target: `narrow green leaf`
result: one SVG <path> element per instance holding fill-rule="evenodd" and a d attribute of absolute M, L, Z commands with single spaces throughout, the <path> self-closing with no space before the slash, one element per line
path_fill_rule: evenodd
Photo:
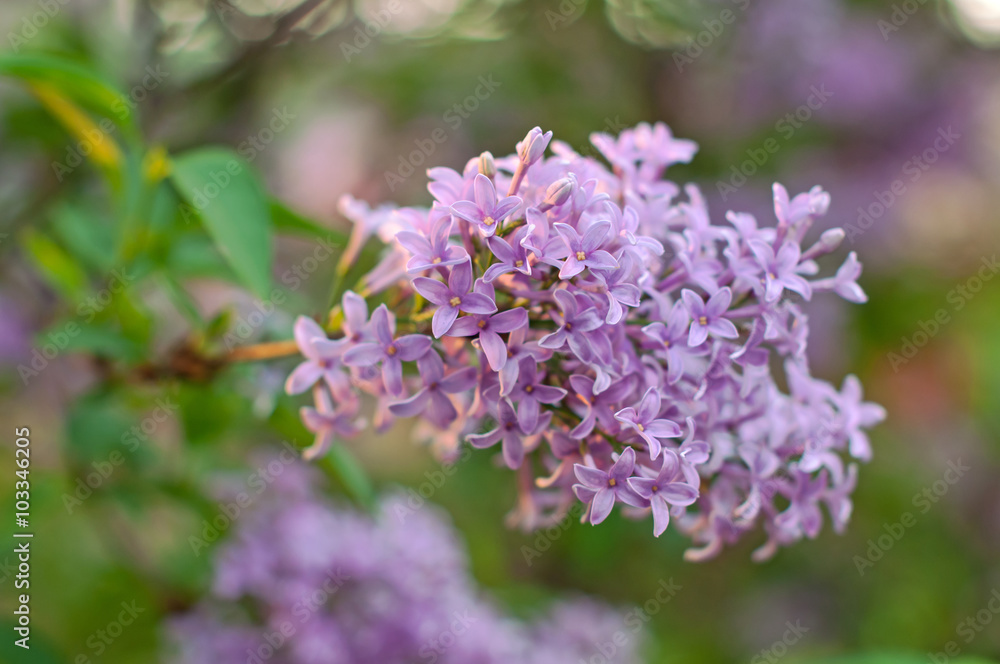
<path fill-rule="evenodd" d="M 187 153 L 176 158 L 173 163 L 172 180 L 184 200 L 197 212 L 222 254 L 239 278 L 258 296 L 267 297 L 271 288 L 272 245 L 270 211 L 261 186 L 245 161 L 231 150 L 222 148 L 206 148 Z"/>
<path fill-rule="evenodd" d="M 133 105 L 128 97 L 97 73 L 74 61 L 49 55 L 31 53 L 11 54 L 0 55 L 0 76 L 9 76 L 30 83 L 44 83 L 56 88 L 91 110 L 119 125 L 131 129 L 135 128 Z"/>

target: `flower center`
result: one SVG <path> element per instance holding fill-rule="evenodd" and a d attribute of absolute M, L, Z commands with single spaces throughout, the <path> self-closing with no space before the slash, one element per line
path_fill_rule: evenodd
<path fill-rule="evenodd" d="M 461 303 L 461 298 L 458 296 L 453 296 L 449 301 L 450 306 L 455 307 L 459 306 Z"/>
<path fill-rule="evenodd" d="M 516 260 L 514 266 L 515 264 L 515 267 L 519 268 L 523 267 L 524 263 L 524 261 L 522 260 Z"/>
<path fill-rule="evenodd" d="M 528 385 L 523 389 L 526 393 L 530 394 L 534 391 L 534 386 L 532 385 Z"/>
<path fill-rule="evenodd" d="M 639 423 L 637 423 L 636 426 L 639 432 L 644 432 L 645 428 L 643 424 Z"/>
<path fill-rule="evenodd" d="M 387 355 L 391 357 L 396 355 L 398 351 L 397 346 L 396 348 L 395 344 L 391 344 L 387 347 L 386 351 Z"/>
<path fill-rule="evenodd" d="M 772 272 L 768 272 L 767 275 L 771 280 L 775 280 L 777 279 L 776 275 Z"/>
<path fill-rule="evenodd" d="M 581 261 L 586 260 L 587 257 L 585 252 L 583 251 L 577 251 L 576 254 L 576 258 Z"/>
<path fill-rule="evenodd" d="M 572 331 L 573 327 L 573 324 L 570 322 L 566 322 L 564 328 L 568 331 Z"/>
<path fill-rule="evenodd" d="M 492 226 L 496 223 L 493 217 L 491 216 L 485 216 L 482 222 L 485 226 Z"/>
<path fill-rule="evenodd" d="M 617 484 L 617 480 L 614 478 L 610 478 L 608 481 L 608 486 L 611 487 L 615 487 Z"/>
<path fill-rule="evenodd" d="M 653 485 L 650 490 L 651 490 L 652 493 L 655 493 L 659 491 L 660 487 L 657 485 Z"/>
<path fill-rule="evenodd" d="M 434 264 L 438 264 L 442 262 L 442 259 L 439 257 L 435 257 L 432 259 L 432 263 Z"/>
<path fill-rule="evenodd" d="M 487 323 L 486 319 L 482 319 L 478 321 L 477 325 L 480 329 L 484 329 L 486 327 Z"/>
<path fill-rule="evenodd" d="M 707 325 L 707 317 L 705 316 L 701 316 L 698 320 L 699 324 L 704 325 L 702 326 Z"/>
<path fill-rule="evenodd" d="M 665 348 L 670 348 L 671 344 L 672 343 L 668 340 L 664 340 L 663 344 Z"/>

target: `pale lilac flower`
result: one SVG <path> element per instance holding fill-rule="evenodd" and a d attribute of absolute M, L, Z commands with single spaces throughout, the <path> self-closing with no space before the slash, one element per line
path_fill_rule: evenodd
<path fill-rule="evenodd" d="M 676 302 L 668 313 L 666 324 L 656 321 L 642 328 L 643 334 L 660 343 L 660 347 L 655 350 L 658 354 L 662 354 L 667 363 L 667 382 L 672 385 L 678 382 L 683 375 L 686 357 L 693 354 L 692 349 L 688 347 L 688 329 L 690 322 L 690 315 L 688 310 L 682 302 Z"/>
<path fill-rule="evenodd" d="M 540 404 L 555 404 L 561 401 L 567 394 L 567 390 L 542 383 L 544 375 L 539 374 L 536 363 L 530 359 L 524 359 L 521 363 L 518 381 L 510 397 L 517 405 L 518 420 L 523 431 L 535 431 L 538 422 L 540 411 Z"/>
<path fill-rule="evenodd" d="M 573 485 L 573 489 L 578 498 L 589 505 L 589 520 L 593 526 L 603 522 L 611 512 L 616 500 L 635 507 L 644 507 L 643 501 L 629 485 L 635 463 L 635 451 L 630 447 L 626 447 L 610 469 L 606 471 L 580 464 L 574 465 L 575 474 L 580 483 Z"/>
<path fill-rule="evenodd" d="M 812 291 L 810 284 L 801 276 L 797 273 L 801 252 L 799 245 L 794 242 L 785 242 L 776 254 L 770 245 L 760 240 L 750 240 L 749 245 L 760 266 L 763 271 L 764 297 L 765 302 L 770 303 L 776 302 L 781 296 L 784 289 L 792 290 L 807 300 L 811 299 Z"/>
<path fill-rule="evenodd" d="M 474 180 L 474 201 L 458 201 L 451 206 L 451 210 L 454 215 L 467 222 L 476 225 L 484 237 L 493 236 L 506 217 L 521 205 L 521 199 L 515 196 L 509 196 L 498 200 L 496 190 L 492 180 L 479 173 Z"/>
<path fill-rule="evenodd" d="M 685 483 L 678 454 L 671 450 L 664 450 L 661 467 L 655 478 L 631 477 L 628 481 L 630 486 L 636 494 L 649 501 L 653 516 L 654 536 L 659 537 L 669 525 L 671 506 L 689 506 L 697 500 L 699 493 L 697 488 Z"/>
<path fill-rule="evenodd" d="M 452 221 L 450 216 L 444 214 L 433 225 L 428 235 L 407 231 L 400 232 L 396 237 L 400 244 L 412 254 L 407 264 L 407 271 L 411 274 L 419 273 L 438 267 L 445 267 L 460 264 L 468 260 L 468 255 L 464 249 L 459 246 L 449 244 L 449 238 Z"/>
<path fill-rule="evenodd" d="M 521 466 L 524 458 L 523 436 L 535 434 L 536 431 L 527 432 L 521 428 L 518 417 L 512 404 L 507 398 L 500 398 L 497 408 L 497 425 L 495 429 L 482 434 L 471 434 L 466 438 L 474 447 L 482 449 L 490 447 L 501 441 L 503 458 L 509 468 L 517 468 Z M 552 413 L 548 413 L 549 419 Z"/>
<path fill-rule="evenodd" d="M 843 429 L 848 437 L 850 454 L 857 459 L 864 461 L 870 460 L 872 455 L 871 446 L 867 435 L 861 427 L 869 428 L 883 421 L 887 415 L 885 409 L 880 405 L 862 400 L 862 385 L 855 375 L 848 375 L 844 380 L 840 393 L 833 398 L 843 420 Z"/>
<path fill-rule="evenodd" d="M 443 362 L 436 352 L 431 351 L 416 361 L 423 387 L 408 399 L 390 405 L 389 409 L 396 417 L 412 417 L 421 413 L 431 422 L 441 428 L 447 428 L 458 415 L 451 400 L 447 395 L 465 392 L 471 389 L 476 383 L 476 370 L 472 367 L 466 367 L 446 375 Z"/>
<path fill-rule="evenodd" d="M 732 299 L 731 290 L 727 287 L 721 289 L 710 298 L 707 303 L 693 291 L 685 289 L 681 293 L 682 298 L 692 320 L 687 344 L 692 347 L 699 346 L 711 335 L 722 338 L 738 338 L 738 332 L 734 324 L 724 317 Z"/>
<path fill-rule="evenodd" d="M 532 272 L 524 242 L 533 229 L 533 225 L 519 227 L 512 236 L 510 242 L 505 239 L 495 236 L 487 239 L 487 244 L 491 252 L 499 261 L 486 269 L 483 278 L 486 282 L 492 282 L 501 275 L 512 272 L 518 272 L 530 277 Z"/>
<path fill-rule="evenodd" d="M 390 395 L 401 396 L 404 392 L 402 377 L 402 361 L 416 361 L 429 350 L 432 344 L 431 338 L 424 335 L 413 334 L 395 338 L 395 317 L 390 313 L 385 305 L 380 305 L 372 315 L 370 323 L 376 341 L 357 345 L 345 351 L 343 358 L 345 365 L 363 367 L 381 363 L 383 381 Z"/>
<path fill-rule="evenodd" d="M 574 396 L 585 406 L 585 412 L 580 423 L 569 432 L 570 437 L 577 440 L 585 438 L 590 435 L 596 424 L 600 423 L 603 432 L 613 436 L 618 434 L 620 427 L 619 422 L 615 417 L 613 407 L 621 401 L 633 388 L 634 382 L 632 376 L 626 376 L 612 383 L 603 391 L 595 392 L 595 380 L 587 376 L 575 374 L 569 377 L 569 383 L 574 392 Z"/>
<path fill-rule="evenodd" d="M 539 341 L 540 347 L 558 350 L 568 343 L 572 352 L 584 360 L 589 360 L 592 355 L 588 339 L 584 333 L 598 329 L 603 322 L 594 308 L 583 309 L 576 296 L 565 290 L 557 290 L 553 295 L 562 313 L 551 312 L 550 316 L 560 326 L 556 331 L 543 337 Z"/>
<path fill-rule="evenodd" d="M 494 301 L 484 294 L 470 291 L 472 284 L 472 264 L 467 260 L 452 268 L 447 285 L 439 281 L 424 277 L 418 277 L 413 280 L 413 287 L 431 303 L 438 305 L 432 319 L 432 333 L 436 339 L 447 333 L 458 317 L 460 311 L 473 314 L 489 314 L 498 311 Z"/>
<path fill-rule="evenodd" d="M 303 457 L 308 460 L 316 459 L 325 454 L 333 443 L 335 436 L 352 437 L 365 427 L 364 420 L 357 420 L 351 412 L 343 408 L 336 409 L 325 390 L 316 389 L 317 400 L 316 407 L 303 407 L 300 411 L 300 415 L 306 428 L 316 435 L 314 443 L 303 451 Z"/>
<path fill-rule="evenodd" d="M 350 388 L 349 382 L 342 369 L 341 356 L 344 346 L 342 341 L 330 341 L 324 331 L 314 320 L 301 315 L 296 321 L 294 328 L 295 340 L 301 352 L 306 359 L 289 375 L 284 387 L 288 394 L 301 394 L 321 380 L 325 380 L 329 387 L 337 393 L 342 394 Z"/>
<path fill-rule="evenodd" d="M 588 267 L 592 269 L 617 269 L 620 265 L 610 253 L 600 248 L 604 243 L 611 228 L 611 223 L 607 221 L 601 221 L 592 225 L 582 236 L 572 227 L 563 223 L 557 223 L 553 226 L 563 239 L 568 249 L 568 255 L 559 272 L 559 277 L 564 280 L 572 278 Z"/>
<path fill-rule="evenodd" d="M 660 439 L 679 437 L 682 433 L 679 426 L 673 421 L 660 417 L 662 398 L 657 388 L 651 386 L 643 396 L 637 408 L 631 407 L 624 408 L 615 413 L 615 417 L 626 429 L 630 429 L 637 433 L 645 442 L 648 447 L 651 459 L 655 459 L 659 454 L 662 448 Z"/>
<path fill-rule="evenodd" d="M 490 315 L 481 314 L 462 317 L 455 321 L 449 330 L 447 335 L 458 337 L 478 336 L 480 345 L 493 371 L 501 371 L 508 361 L 508 349 L 500 335 L 524 328 L 528 325 L 528 313 L 521 307 Z"/>

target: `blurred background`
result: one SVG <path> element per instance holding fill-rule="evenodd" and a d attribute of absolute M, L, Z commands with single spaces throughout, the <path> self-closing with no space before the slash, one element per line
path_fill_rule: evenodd
<path fill-rule="evenodd" d="M 300 402 L 280 394 L 292 360 L 219 366 L 210 351 L 289 337 L 295 316 L 323 313 L 336 262 L 315 256 L 317 238 L 343 238 L 349 226 L 337 207 L 343 193 L 374 203 L 427 204 L 426 167 L 459 167 L 484 149 L 503 156 L 536 124 L 586 154 L 589 134 L 660 120 L 701 147 L 692 164 L 672 169 L 669 178 L 701 185 L 715 220 L 734 208 L 771 222 L 770 184 L 781 180 L 793 194 L 820 183 L 833 197 L 826 223 L 846 228 L 845 251 L 858 252 L 869 303 L 859 307 L 826 298 L 810 308 L 812 371 L 836 384 L 854 372 L 890 416 L 873 434 L 874 460 L 861 470 L 851 528 L 785 549 L 764 565 L 750 562 L 753 537 L 704 565 L 682 562 L 685 543 L 672 531 L 654 540 L 647 524 L 613 517 L 598 529 L 570 522 L 548 534 L 524 534 L 501 526 L 515 502 L 515 474 L 494 469 L 489 453 L 470 455 L 448 472 L 405 426 L 352 442 L 358 476 L 333 478 L 334 493 L 411 488 L 448 511 L 467 544 L 474 578 L 513 614 L 581 591 L 623 608 L 648 602 L 666 580 L 682 589 L 648 621 L 642 653 L 647 662 L 826 661 L 940 661 L 952 640 L 963 657 L 1000 657 L 1000 617 L 987 607 L 1000 579 L 1000 292 L 1000 210 L 1000 92 L 1000 0 L 324 0 L 21 0 L 0 3 L 0 215 L 0 410 L 6 473 L 13 473 L 14 427 L 31 427 L 33 658 L 20 660 L 4 635 L 0 656 L 10 661 L 145 663 L 161 658 L 165 617 L 191 607 L 210 585 L 211 556 L 193 553 L 190 541 L 217 512 L 219 478 L 245 483 L 262 453 L 309 442 L 295 414 Z M 257 176 L 242 182 L 270 214 L 274 259 L 263 275 L 221 251 L 165 178 L 169 157 L 193 169 L 207 146 L 237 151 Z M 146 611 L 99 653 L 91 637 L 116 617 L 124 600 Z M 0 565 L 2 623 L 14 608 L 13 572 Z M 809 630 L 776 653 L 789 621 Z M 13 481 L 2 481 L 2 505 L 14 506 Z"/>

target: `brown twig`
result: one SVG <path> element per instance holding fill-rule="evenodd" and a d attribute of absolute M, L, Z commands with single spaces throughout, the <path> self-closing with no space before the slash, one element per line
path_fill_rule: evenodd
<path fill-rule="evenodd" d="M 295 340 L 282 341 L 263 343 L 240 347 L 234 349 L 224 356 L 223 362 L 257 361 L 273 359 L 301 353 Z"/>

